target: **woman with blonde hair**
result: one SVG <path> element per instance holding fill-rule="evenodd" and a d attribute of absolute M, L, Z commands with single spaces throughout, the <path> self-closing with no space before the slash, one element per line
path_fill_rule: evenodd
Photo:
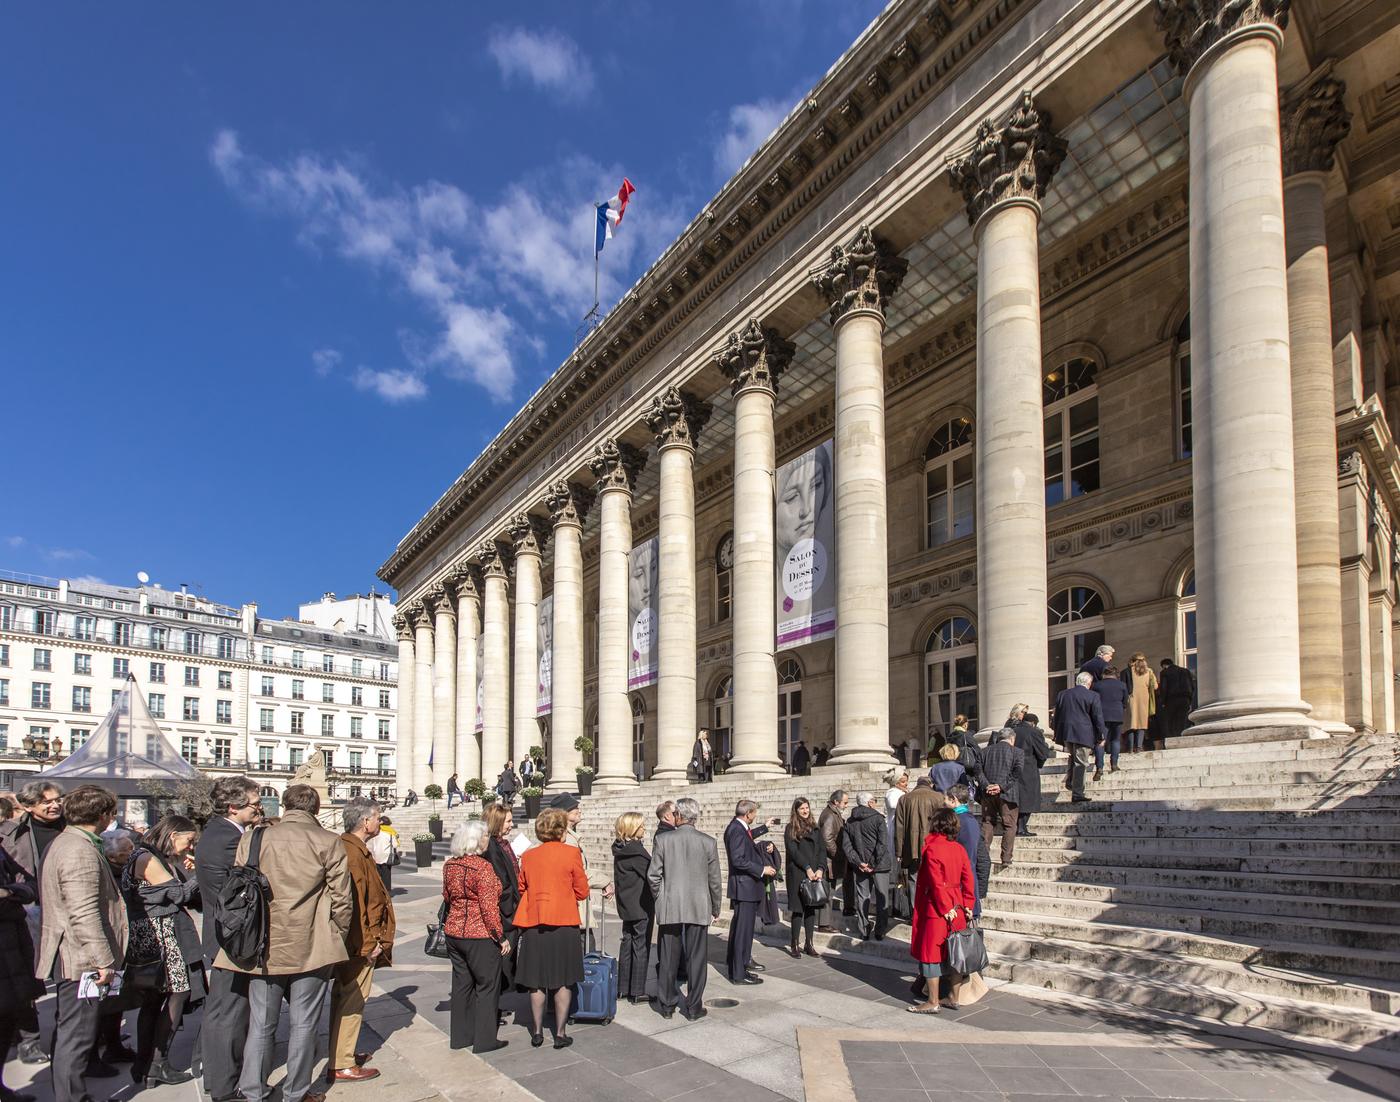
<path fill-rule="evenodd" d="M 895 848 L 894 843 L 896 810 L 899 803 L 908 791 L 910 780 L 909 770 L 901 765 L 896 765 L 885 772 L 882 778 L 888 789 L 884 795 L 888 849 L 891 856 L 891 867 L 894 867 Z"/>
<path fill-rule="evenodd" d="M 565 1035 L 573 985 L 583 980 L 583 947 L 579 932 L 579 903 L 588 899 L 590 889 L 580 849 L 563 841 L 569 825 L 565 811 L 549 807 L 536 819 L 535 832 L 541 844 L 526 851 L 520 858 L 521 896 L 514 923 L 522 932 L 515 978 L 518 985 L 529 991 L 532 1015 L 532 1048 L 543 1045 L 543 1020 L 547 1000 L 553 1002 L 556 1050 L 572 1045 L 572 1038 Z"/>
<path fill-rule="evenodd" d="M 483 819 L 489 839 L 483 855 L 494 871 L 501 886 L 499 908 L 504 935 L 511 947 L 511 954 L 501 958 L 501 989 L 503 993 L 513 985 L 516 956 L 520 935 L 514 924 L 514 917 L 520 901 L 520 865 L 515 851 L 508 839 L 514 828 L 512 808 L 495 802 L 484 810 Z"/>
<path fill-rule="evenodd" d="M 646 820 L 639 812 L 627 812 L 617 818 L 615 825 L 615 839 L 612 844 L 615 900 L 623 928 L 619 952 L 619 995 L 634 1004 L 644 1002 L 655 906 L 647 875 L 650 863 L 650 856 L 643 842 Z"/>
<path fill-rule="evenodd" d="M 1127 749 L 1129 753 L 1142 753 L 1148 728 L 1155 713 L 1158 681 L 1142 651 L 1133 654 L 1130 665 L 1123 671 L 1122 678 L 1128 688 L 1129 700 L 1124 726 L 1127 738 Z"/>
<path fill-rule="evenodd" d="M 457 1049 L 469 1047 L 478 1055 L 504 1047 L 506 1043 L 497 1038 L 502 961 L 512 950 L 505 935 L 500 912 L 501 884 L 490 863 L 483 856 L 490 839 L 486 823 L 471 819 L 457 828 L 450 842 L 450 857 L 443 871 L 443 898 L 448 909 L 444 927 L 452 970 L 450 1006 L 450 1048 Z"/>

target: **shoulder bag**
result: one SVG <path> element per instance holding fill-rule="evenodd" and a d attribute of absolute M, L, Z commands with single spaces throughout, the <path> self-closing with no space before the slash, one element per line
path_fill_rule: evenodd
<path fill-rule="evenodd" d="M 989 965 L 989 959 L 980 927 L 973 920 L 963 929 L 949 933 L 945 948 L 945 959 L 953 972 L 963 975 L 983 972 Z"/>
<path fill-rule="evenodd" d="M 441 904 L 438 914 L 438 921 L 427 925 L 427 935 L 424 949 L 426 956 L 444 959 L 449 958 L 445 929 L 445 922 L 448 915 L 448 903 L 445 899 Z"/>

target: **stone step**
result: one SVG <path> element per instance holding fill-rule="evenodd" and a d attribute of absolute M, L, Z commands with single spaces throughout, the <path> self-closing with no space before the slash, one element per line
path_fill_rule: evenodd
<path fill-rule="evenodd" d="M 985 906 L 1002 912 L 1073 919 L 1085 922 L 1103 921 L 1128 926 L 1203 933 L 1224 938 L 1240 938 L 1263 942 L 1278 941 L 1386 951 L 1394 949 L 1399 932 L 1393 924 L 1342 921 L 1276 913 L 1270 910 L 1271 901 L 1260 900 L 1256 911 L 1209 910 L 1196 905 L 1173 906 L 1162 903 L 1131 903 L 1089 898 L 1071 892 L 1068 885 L 1060 894 L 1040 894 L 1006 891 L 994 880 Z"/>
<path fill-rule="evenodd" d="M 1249 842 L 1248 853 L 1235 852 L 1224 842 L 1199 843 L 1197 839 L 1168 839 L 1173 848 L 1144 847 L 1139 840 L 1084 840 L 1076 847 L 1071 839 L 1053 839 L 1064 845 L 1041 844 L 1041 838 L 1022 837 L 1018 839 L 1016 853 L 1018 869 L 1031 864 L 1068 866 L 1118 866 L 1242 873 L 1261 873 L 1329 878 L 1333 875 L 1347 877 L 1384 878 L 1396 881 L 1396 891 L 1400 893 L 1400 860 L 1381 860 L 1343 856 L 1366 851 L 1353 846 L 1319 844 L 1315 856 L 1300 856 L 1297 852 L 1269 851 L 1266 843 Z"/>
<path fill-rule="evenodd" d="M 1204 772 L 1199 769 L 1169 769 L 1158 772 L 1119 769 L 1116 773 L 1107 765 L 1100 780 L 1095 781 L 1090 771 L 1087 781 L 1095 793 L 1117 792 L 1125 794 L 1148 793 L 1186 789 L 1224 789 L 1236 786 L 1264 787 L 1301 785 L 1322 786 L 1371 783 L 1383 787 L 1394 783 L 1392 766 L 1386 765 L 1341 769 L 1315 769 L 1296 762 L 1280 762 L 1272 765 Z M 1042 775 L 1042 792 L 1048 796 L 1064 788 L 1064 771 L 1047 769 Z"/>
<path fill-rule="evenodd" d="M 1301 763 L 1314 769 L 1370 767 L 1374 765 L 1394 765 L 1395 748 L 1392 744 L 1339 747 L 1324 742 L 1276 744 L 1260 747 L 1239 748 L 1211 753 L 1188 754 L 1177 751 L 1148 751 L 1136 754 L 1120 751 L 1120 767 L 1123 772 L 1151 773 L 1169 769 L 1192 769 L 1211 772 L 1279 763 Z M 1042 767 L 1042 772 L 1063 773 L 1068 766 L 1068 755 L 1057 749 L 1056 755 Z"/>
<path fill-rule="evenodd" d="M 1190 908 L 1205 912 L 1263 913 L 1272 916 L 1287 916 L 1325 922 L 1358 923 L 1391 927 L 1400 938 L 1400 903 L 1315 896 L 1215 890 L 1196 884 L 1177 886 L 1153 884 L 1106 884 L 1038 879 L 1026 875 L 1014 866 L 1008 871 L 996 872 L 992 878 L 992 889 L 997 892 L 1024 897 L 1052 897 L 1140 907 Z"/>
<path fill-rule="evenodd" d="M 1234 893 L 1248 893 L 1252 898 L 1265 895 L 1280 895 L 1319 900 L 1332 898 L 1353 901 L 1400 903 L 1400 880 L 1389 877 L 1347 876 L 1338 867 L 1329 875 L 1310 877 L 1289 871 L 1282 873 L 1245 872 L 1204 868 L 1198 865 L 1179 868 L 1165 868 L 1147 862 L 1130 865 L 1091 863 L 1044 863 L 1028 860 L 1019 850 L 1011 870 L 1017 878 L 1029 878 L 1056 883 L 1077 883 L 1138 888 L 1206 889 Z"/>
<path fill-rule="evenodd" d="M 1089 920 L 987 909 L 981 919 L 984 928 L 1023 935 L 1034 940 L 1054 939 L 1089 943 L 1097 948 L 1107 946 L 1247 964 L 1254 968 L 1271 968 L 1324 976 L 1355 977 L 1370 981 L 1389 981 L 1400 975 L 1400 955 L 1393 943 L 1385 949 L 1368 949 L 1325 945 L 1316 941 L 1254 940 L 1239 936 L 1224 937 L 1195 932 L 1146 927 L 1114 922 L 1111 918 Z"/>
<path fill-rule="evenodd" d="M 1319 840 L 1400 841 L 1400 820 L 1393 805 L 1320 809 L 1307 807 L 1286 810 L 1275 807 L 1227 809 L 1220 806 L 1197 808 L 1187 816 L 1174 809 L 1147 806 L 1128 809 L 1108 803 L 1079 804 L 1074 811 L 1061 804 L 1036 814 L 1034 821 L 1036 831 L 1047 835 L 1145 837 L 1168 836 L 1197 837 L 1301 838 Z"/>

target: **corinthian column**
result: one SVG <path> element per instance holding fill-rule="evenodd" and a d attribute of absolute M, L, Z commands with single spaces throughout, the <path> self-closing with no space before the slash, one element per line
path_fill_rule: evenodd
<path fill-rule="evenodd" d="M 627 444 L 610 439 L 598 447 L 589 465 L 597 480 L 600 515 L 598 658 L 599 784 L 630 786 L 637 784 L 631 765 L 631 712 L 628 697 L 628 597 L 629 555 L 632 543 L 630 510 L 635 479 L 645 462 L 645 455 Z"/>
<path fill-rule="evenodd" d="M 584 638 L 583 571 L 581 544 L 582 525 L 593 500 L 592 492 L 564 481 L 555 483 L 544 500 L 554 527 L 554 570 L 553 577 L 554 619 L 553 694 L 547 789 L 554 792 L 572 791 L 576 784 L 576 769 L 584 762 L 574 743 L 584 732 Z"/>
<path fill-rule="evenodd" d="M 1330 62 L 1285 95 L 1282 106 L 1284 196 L 1298 568 L 1298 598 L 1301 692 L 1313 709 L 1313 719 L 1328 731 L 1351 733 L 1345 721 L 1340 524 L 1338 502 L 1330 272 L 1326 232 L 1325 192 L 1336 146 L 1349 132 L 1350 119 L 1343 102 L 1345 84 L 1331 77 Z"/>
<path fill-rule="evenodd" d="M 775 450 L 773 416 L 778 378 L 791 360 L 796 347 L 753 318 L 740 333 L 732 334 L 716 363 L 730 376 L 735 400 L 733 621 L 734 687 L 732 755 L 728 771 L 769 774 L 781 772 L 777 752 L 777 682 L 774 661 L 775 633 Z"/>
<path fill-rule="evenodd" d="M 1038 111 L 1029 92 L 1024 92 L 1020 103 L 1002 125 L 985 119 L 967 156 L 949 166 L 952 184 L 963 196 L 977 249 L 976 492 L 980 712 L 983 722 L 997 723 L 1016 702 L 1028 702 L 1035 714 L 1047 715 L 1047 573 L 1038 230 L 1040 201 L 1065 154 L 1065 143 L 1053 134 L 1048 114 Z"/>
<path fill-rule="evenodd" d="M 709 406 L 673 386 L 654 400 L 647 416 L 648 427 L 655 433 L 660 465 L 659 542 L 659 614 L 658 755 L 654 779 L 685 781 L 694 734 L 696 695 L 696 606 L 694 484 L 693 467 L 699 432 L 710 414 Z"/>
<path fill-rule="evenodd" d="M 407 615 L 413 623 L 415 632 L 414 716 L 413 756 L 410 766 L 411 785 L 420 795 L 426 785 L 432 783 L 432 773 L 429 763 L 433 746 L 434 718 L 433 676 L 434 648 L 432 611 L 421 601 L 415 601 L 409 608 Z"/>
<path fill-rule="evenodd" d="M 455 770 L 463 775 L 463 780 L 481 777 L 481 747 L 475 728 L 476 696 L 476 650 L 480 627 L 480 594 L 474 569 L 467 564 L 453 572 L 449 580 L 457 596 L 457 641 Z"/>
<path fill-rule="evenodd" d="M 455 769 L 456 652 L 457 648 L 455 600 L 445 585 L 437 583 L 428 592 L 427 603 L 434 613 L 433 698 L 433 730 L 431 772 L 445 787 L 446 779 Z"/>
<path fill-rule="evenodd" d="M 513 668 L 513 758 L 517 764 L 527 756 L 531 747 L 539 741 L 539 727 L 537 715 L 538 680 L 538 607 L 541 595 L 540 568 L 543 548 L 548 538 L 548 527 L 540 519 L 527 514 L 519 514 L 511 521 L 508 531 L 512 540 L 516 571 Z"/>
<path fill-rule="evenodd" d="M 1199 698 L 1192 735 L 1268 726 L 1306 726 L 1308 706 L 1301 697 L 1291 373 L 1277 62 L 1288 5 L 1281 0 L 1158 0 L 1157 15 L 1173 65 L 1183 74 L 1190 116 L 1190 310 L 1192 335 L 1194 543 L 1198 600 Z"/>
<path fill-rule="evenodd" d="M 403 612 L 396 612 L 392 620 L 398 640 L 398 675 L 396 685 L 397 702 L 396 719 L 396 795 L 413 786 L 412 762 L 416 759 L 414 743 L 414 685 L 416 673 L 415 649 L 412 619 Z"/>
<path fill-rule="evenodd" d="M 888 565 L 883 354 L 882 341 L 887 303 L 906 273 L 909 264 L 862 225 L 850 246 L 834 248 L 829 265 L 813 278 L 827 300 L 836 341 L 834 472 L 836 611 L 836 739 L 831 758 L 841 764 L 892 762 L 889 726 Z"/>
<path fill-rule="evenodd" d="M 510 712 L 508 568 L 504 552 L 494 540 L 487 540 L 478 551 L 483 579 L 483 645 L 482 768 L 483 778 L 490 787 L 510 756 Z"/>

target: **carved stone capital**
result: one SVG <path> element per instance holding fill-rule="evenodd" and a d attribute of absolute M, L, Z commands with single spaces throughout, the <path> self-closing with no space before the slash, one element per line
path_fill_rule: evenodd
<path fill-rule="evenodd" d="M 1328 61 L 1308 77 L 1284 92 L 1280 106 L 1283 176 L 1288 177 L 1303 172 L 1328 172 L 1333 168 L 1336 147 L 1350 132 L 1351 116 L 1344 104 L 1345 83 L 1331 76 L 1332 62 Z"/>
<path fill-rule="evenodd" d="M 432 627 L 432 616 L 422 600 L 415 599 L 402 610 L 406 620 L 411 630 L 415 630 L 419 627 L 424 626 Z"/>
<path fill-rule="evenodd" d="M 409 617 L 402 612 L 395 612 L 392 618 L 392 623 L 398 640 L 410 640 L 413 636 L 413 625 Z"/>
<path fill-rule="evenodd" d="M 507 531 L 511 538 L 514 552 L 517 557 L 524 554 L 541 555 L 547 543 L 551 530 L 548 522 L 531 514 L 522 513 L 515 516 L 509 523 Z"/>
<path fill-rule="evenodd" d="M 1039 204 L 1066 154 L 1068 144 L 1052 131 L 1050 113 L 1037 110 L 1031 91 L 1025 90 L 1018 105 L 1000 126 L 988 117 L 979 125 L 972 148 L 964 157 L 949 164 L 950 183 L 962 195 L 970 225 L 975 226 L 981 217 L 1000 202 L 1020 200 Z"/>
<path fill-rule="evenodd" d="M 592 490 L 561 479 L 551 486 L 545 496 L 544 503 L 550 514 L 550 521 L 556 527 L 563 525 L 570 525 L 581 528 L 592 505 L 595 496 Z"/>
<path fill-rule="evenodd" d="M 485 579 L 498 578 L 505 579 L 509 577 L 510 567 L 508 552 L 493 539 L 487 539 L 479 548 L 477 557 L 480 561 L 482 574 Z"/>
<path fill-rule="evenodd" d="M 743 390 L 751 388 L 764 389 L 776 397 L 779 379 L 795 354 L 795 344 L 781 338 L 776 330 L 762 326 L 757 318 L 750 320 L 740 332 L 730 334 L 724 349 L 716 358 L 715 363 L 730 377 L 732 393 L 736 395 Z"/>
<path fill-rule="evenodd" d="M 646 464 L 646 454 L 638 449 L 610 437 L 595 448 L 595 454 L 589 462 L 590 469 L 597 480 L 596 489 L 598 493 L 619 489 L 633 492 L 636 478 Z"/>
<path fill-rule="evenodd" d="M 1281 31 L 1287 28 L 1291 0 L 1155 0 L 1157 27 L 1163 34 L 1169 58 L 1179 75 L 1185 76 L 1205 52 L 1231 32 L 1256 24 L 1271 24 Z"/>
<path fill-rule="evenodd" d="M 833 246 L 830 260 L 825 268 L 812 273 L 812 281 L 828 302 L 830 323 L 834 326 L 845 317 L 856 312 L 869 312 L 878 314 L 882 322 L 890 299 L 898 288 L 908 270 L 908 261 L 899 256 L 889 244 L 876 237 L 867 226 L 861 226 L 849 246 Z"/>
<path fill-rule="evenodd" d="M 698 435 L 711 414 L 711 406 L 672 385 L 661 396 L 653 397 L 651 407 L 645 417 L 647 425 L 655 435 L 658 449 L 674 446 L 683 446 L 694 450 L 698 445 Z"/>
<path fill-rule="evenodd" d="M 463 599 L 479 599 L 479 581 L 477 569 L 470 564 L 464 563 L 455 568 L 448 576 L 446 580 L 449 587 L 456 595 L 459 602 Z"/>
<path fill-rule="evenodd" d="M 434 616 L 444 615 L 455 618 L 456 612 L 455 602 L 451 591 L 444 583 L 438 582 L 431 586 L 425 596 L 425 604 Z"/>

